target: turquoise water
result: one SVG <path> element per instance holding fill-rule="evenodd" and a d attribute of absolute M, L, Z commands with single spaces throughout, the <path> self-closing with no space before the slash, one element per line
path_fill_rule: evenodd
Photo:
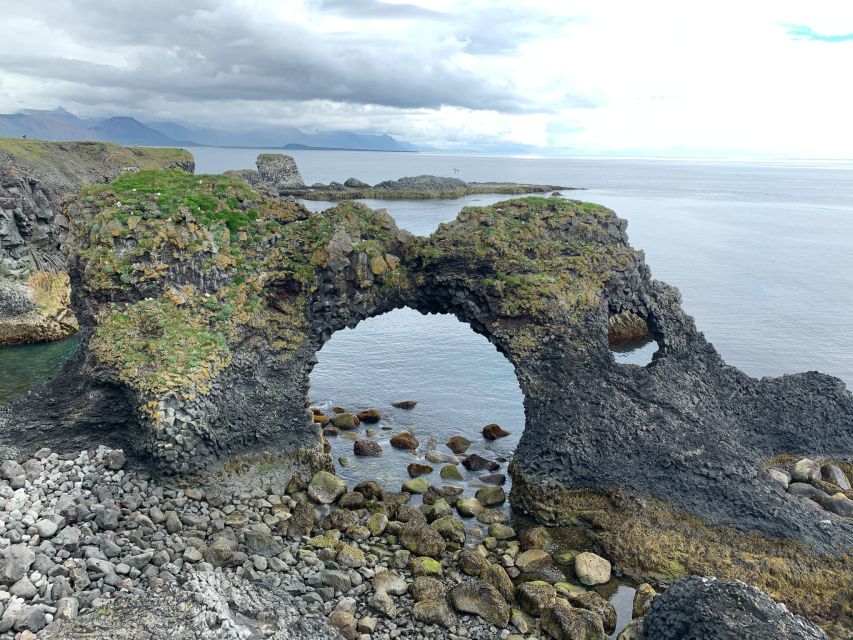
<path fill-rule="evenodd" d="M 75 335 L 67 339 L 58 342 L 27 345 L 19 345 L 0 348 L 0 404 L 5 404 L 16 397 L 24 394 L 35 384 L 46 378 L 60 367 L 78 348 L 79 340 Z"/>

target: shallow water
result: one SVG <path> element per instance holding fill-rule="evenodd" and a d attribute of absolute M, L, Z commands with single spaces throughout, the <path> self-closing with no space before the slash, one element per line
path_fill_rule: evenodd
<path fill-rule="evenodd" d="M 76 335 L 64 340 L 51 343 L 41 343 L 29 345 L 18 345 L 0 348 L 0 404 L 4 404 L 17 397 L 24 394 L 35 384 L 45 379 L 54 372 L 70 357 L 77 351 L 79 340 Z"/>

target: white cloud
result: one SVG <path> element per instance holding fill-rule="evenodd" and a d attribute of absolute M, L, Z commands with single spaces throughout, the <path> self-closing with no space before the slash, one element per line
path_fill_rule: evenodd
<path fill-rule="evenodd" d="M 577 153 L 666 153 L 735 155 L 848 157 L 853 155 L 853 88 L 847 79 L 853 58 L 853 41 L 830 42 L 791 35 L 791 24 L 825 36 L 853 34 L 853 4 L 827 1 L 760 0 L 703 4 L 659 0 L 647 3 L 607 0 L 488 2 L 341 0 L 244 0 L 178 3 L 152 0 L 143 13 L 129 5 L 89 0 L 35 0 L 6 11 L 0 30 L 0 110 L 64 105 L 85 115 L 131 115 L 242 127 L 279 123 L 313 129 L 342 129 L 389 133 L 416 143 L 455 147 L 502 142 Z"/>

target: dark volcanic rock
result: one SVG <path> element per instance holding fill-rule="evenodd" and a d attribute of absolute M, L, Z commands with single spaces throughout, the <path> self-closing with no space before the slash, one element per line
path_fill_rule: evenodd
<path fill-rule="evenodd" d="M 756 640 L 823 640 L 828 637 L 818 626 L 801 617 L 796 616 L 758 589 L 738 581 L 722 581 L 715 578 L 705 578 L 690 576 L 675 584 L 654 599 L 644 621 L 643 628 L 646 637 L 658 640 L 676 640 L 684 638 L 701 638 L 705 640 L 741 640 L 745 638 Z"/>
<path fill-rule="evenodd" d="M 485 470 L 494 471 L 500 468 L 500 465 L 496 462 L 487 459 L 477 454 L 471 454 L 464 459 L 463 459 L 462 463 L 465 468 L 470 471 L 478 471 Z"/>
<path fill-rule="evenodd" d="M 360 456 L 377 457 L 382 455 L 382 449 L 380 444 L 375 441 L 367 439 L 359 439 L 354 442 L 353 447 L 354 454 Z"/>
<path fill-rule="evenodd" d="M 393 407 L 406 410 L 410 410 L 414 409 L 417 404 L 417 401 L 411 400 L 406 400 L 402 401 L 392 402 Z"/>
<path fill-rule="evenodd" d="M 495 440 L 501 438 L 506 437 L 510 435 L 510 433 L 502 428 L 498 424 L 492 423 L 483 427 L 482 433 L 484 438 L 488 440 Z"/>

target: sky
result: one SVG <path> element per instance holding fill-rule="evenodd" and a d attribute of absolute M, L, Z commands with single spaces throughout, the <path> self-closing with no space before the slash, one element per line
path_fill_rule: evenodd
<path fill-rule="evenodd" d="M 486 0 L 123 0 L 0 0 L 0 112 L 62 106 L 83 117 L 130 115 L 144 121 L 161 120 L 238 130 L 275 125 L 388 134 L 418 145 L 454 150 L 518 144 L 543 154 L 676 155 L 722 157 L 853 157 L 853 81 L 853 3 L 845 0 L 748 0 L 707 2 L 612 0 Z"/>

